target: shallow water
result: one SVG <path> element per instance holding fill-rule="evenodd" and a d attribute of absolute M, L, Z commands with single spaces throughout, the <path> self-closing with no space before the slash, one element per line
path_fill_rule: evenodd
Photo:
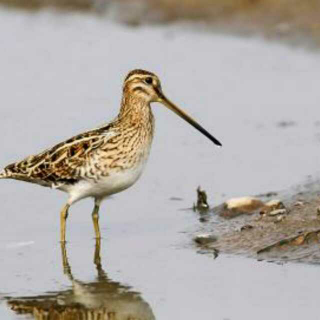
<path fill-rule="evenodd" d="M 122 81 L 128 70 L 138 67 L 151 70 L 160 75 L 164 91 L 170 99 L 189 112 L 225 145 L 219 149 L 171 113 L 158 105 L 154 106 L 157 123 L 157 131 L 149 163 L 143 177 L 134 187 L 104 203 L 100 221 L 103 237 L 101 252 L 102 266 L 110 281 L 119 283 L 118 289 L 139 292 L 138 305 L 148 306 L 156 319 L 297 319 L 318 314 L 317 283 L 318 267 L 290 264 L 280 265 L 221 255 L 217 259 L 196 253 L 188 233 L 198 227 L 197 217 L 190 211 L 180 210 L 192 206 L 198 184 L 208 191 L 210 204 L 217 205 L 226 198 L 286 189 L 318 174 L 320 131 L 318 76 L 320 69 L 320 58 L 314 54 L 252 39 L 237 39 L 194 30 L 189 25 L 132 29 L 84 15 L 58 15 L 53 13 L 25 14 L 1 9 L 0 14 L 2 48 L 0 55 L 1 116 L 0 120 L 1 152 L 1 167 L 114 117 L 118 109 Z M 63 270 L 59 242 L 59 212 L 66 197 L 61 193 L 13 181 L 1 181 L 0 250 L 0 295 L 4 297 L 57 296 L 70 291 L 72 283 Z M 67 252 L 73 278 L 92 288 L 98 274 L 93 261 L 95 244 L 91 222 L 92 203 L 88 200 L 77 204 L 71 209 L 67 234 Z M 0 305 L 0 319 L 25 319 L 10 310 L 5 299 Z M 90 297 L 80 295 L 82 305 L 90 308 Z M 170 197 L 180 197 L 182 201 L 172 201 Z"/>

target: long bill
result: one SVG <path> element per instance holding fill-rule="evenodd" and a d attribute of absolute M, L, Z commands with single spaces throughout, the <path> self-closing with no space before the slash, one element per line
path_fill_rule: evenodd
<path fill-rule="evenodd" d="M 163 103 L 164 105 L 175 113 L 199 131 L 208 138 L 215 144 L 218 146 L 222 146 L 222 144 L 206 130 L 192 118 L 182 110 L 179 108 L 168 99 L 163 95 L 165 94 L 159 92 L 159 96 L 160 100 L 159 102 Z"/>

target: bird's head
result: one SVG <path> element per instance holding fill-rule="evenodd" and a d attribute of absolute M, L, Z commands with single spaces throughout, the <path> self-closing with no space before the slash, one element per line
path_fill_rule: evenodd
<path fill-rule="evenodd" d="M 194 127 L 208 138 L 218 146 L 222 146 L 222 144 L 192 118 L 182 110 L 174 104 L 163 94 L 160 81 L 158 77 L 153 73 L 141 69 L 137 69 L 132 71 L 127 75 L 125 79 L 123 88 L 130 96 L 137 97 L 144 100 L 148 103 L 157 102 L 162 104 L 182 118 Z"/>
<path fill-rule="evenodd" d="M 150 72 L 143 70 L 138 69 L 130 72 L 125 79 L 124 84 L 124 90 L 130 93 L 130 95 L 139 97 L 145 100 L 149 103 L 154 102 L 160 102 L 159 97 L 162 93 L 160 80 L 156 75 Z"/>

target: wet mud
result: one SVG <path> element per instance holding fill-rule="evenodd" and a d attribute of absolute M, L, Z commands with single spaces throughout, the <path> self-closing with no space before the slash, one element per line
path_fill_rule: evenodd
<path fill-rule="evenodd" d="M 320 190 L 319 183 L 314 183 L 312 189 L 289 196 L 285 196 L 280 193 L 281 200 L 272 200 L 265 203 L 271 205 L 265 206 L 263 199 L 253 198 L 238 199 L 238 208 L 229 208 L 226 203 L 204 212 L 198 209 L 199 219 L 202 223 L 201 232 L 195 236 L 194 240 L 198 247 L 204 250 L 223 253 L 240 254 L 256 259 L 277 262 L 299 262 L 320 264 L 320 252 L 319 248 L 320 238 Z"/>

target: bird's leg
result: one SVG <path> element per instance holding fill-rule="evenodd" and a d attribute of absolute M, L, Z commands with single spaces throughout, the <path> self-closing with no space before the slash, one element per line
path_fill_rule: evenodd
<path fill-rule="evenodd" d="M 95 249 L 94 258 L 94 262 L 98 270 L 101 269 L 101 259 L 100 255 L 101 243 L 101 239 L 99 238 L 96 239 Z"/>
<path fill-rule="evenodd" d="M 101 200 L 96 199 L 95 201 L 95 205 L 92 213 L 92 217 L 95 233 L 96 239 L 101 239 L 101 237 L 99 225 L 99 210 L 101 202 Z"/>
<path fill-rule="evenodd" d="M 66 242 L 65 240 L 66 226 L 66 222 L 68 215 L 68 211 L 70 207 L 69 203 L 68 205 L 67 203 L 63 208 L 60 215 L 60 220 L 61 224 L 60 229 L 61 234 L 60 235 L 61 243 L 65 243 Z"/>
<path fill-rule="evenodd" d="M 67 253 L 66 244 L 65 242 L 61 242 L 61 249 L 62 259 L 64 275 L 65 273 L 68 276 L 70 280 L 73 280 L 73 276 L 72 275 L 70 266 L 68 260 Z"/>

